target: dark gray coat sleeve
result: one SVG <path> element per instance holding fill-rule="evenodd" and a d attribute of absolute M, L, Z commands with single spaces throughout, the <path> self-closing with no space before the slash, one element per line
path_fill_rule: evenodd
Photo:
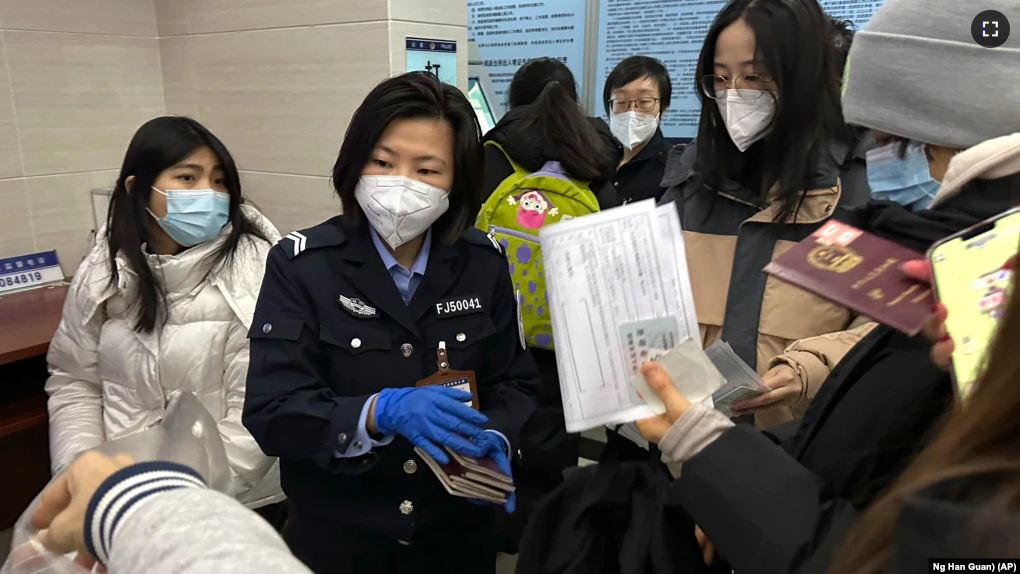
<path fill-rule="evenodd" d="M 827 571 L 834 553 L 858 515 L 858 510 L 847 500 L 835 495 L 829 486 L 759 431 L 745 425 L 740 425 L 727 431 L 711 444 L 684 464 L 678 486 L 683 506 L 712 542 L 719 553 L 740 574 L 772 574 L 815 573 Z"/>

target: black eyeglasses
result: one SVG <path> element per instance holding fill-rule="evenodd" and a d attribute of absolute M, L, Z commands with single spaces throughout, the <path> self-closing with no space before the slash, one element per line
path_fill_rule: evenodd
<path fill-rule="evenodd" d="M 765 91 L 769 91 L 769 86 L 774 80 L 770 77 L 758 74 L 748 74 L 731 79 L 723 76 L 709 75 L 703 76 L 700 81 L 701 89 L 706 96 L 713 99 L 723 98 L 728 89 L 735 89 L 738 96 L 744 99 L 759 99 Z"/>
<path fill-rule="evenodd" d="M 623 113 L 629 111 L 632 107 L 639 112 L 645 113 L 649 113 L 654 111 L 657 103 L 661 100 L 658 98 L 644 97 L 636 100 L 631 100 L 619 98 L 610 99 L 608 103 L 611 109 L 614 114 Z"/>

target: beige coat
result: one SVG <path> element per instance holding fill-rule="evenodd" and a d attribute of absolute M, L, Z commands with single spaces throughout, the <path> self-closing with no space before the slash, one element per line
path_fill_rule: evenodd
<path fill-rule="evenodd" d="M 762 207 L 754 202 L 755 193 L 735 185 L 715 194 L 695 193 L 688 184 L 694 152 L 692 145 L 681 158 L 670 159 L 683 164 L 663 202 L 674 201 L 681 217 L 694 300 L 703 343 L 705 347 L 722 338 L 761 375 L 777 364 L 788 363 L 800 374 L 802 385 L 798 400 L 792 405 L 760 411 L 756 422 L 765 427 L 800 417 L 835 364 L 875 325 L 845 308 L 761 272 L 762 268 L 833 217 L 839 217 L 845 207 L 865 204 L 870 194 L 866 187 L 843 188 L 841 172 L 835 167 L 820 166 L 815 188 L 808 191 L 797 213 L 784 225 L 773 223 L 778 202 L 772 200 Z"/>

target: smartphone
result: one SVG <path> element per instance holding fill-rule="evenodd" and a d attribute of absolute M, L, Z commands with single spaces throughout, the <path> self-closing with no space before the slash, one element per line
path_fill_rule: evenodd
<path fill-rule="evenodd" d="M 932 266 L 933 284 L 937 299 L 948 309 L 947 330 L 952 336 L 955 344 L 952 360 L 954 378 L 959 396 L 965 398 L 984 365 L 986 351 L 995 335 L 998 323 L 1005 309 L 1010 290 L 1011 270 L 1004 264 L 1017 252 L 1020 245 L 1020 208 L 1016 208 L 938 242 L 929 251 L 928 256 Z"/>

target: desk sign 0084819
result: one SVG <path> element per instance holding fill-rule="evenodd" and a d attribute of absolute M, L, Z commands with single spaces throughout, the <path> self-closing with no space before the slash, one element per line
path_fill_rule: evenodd
<path fill-rule="evenodd" d="M 55 250 L 45 252 L 22 255 L 9 258 L 0 259 L 0 294 L 15 292 L 38 287 L 64 280 L 57 255 Z"/>

